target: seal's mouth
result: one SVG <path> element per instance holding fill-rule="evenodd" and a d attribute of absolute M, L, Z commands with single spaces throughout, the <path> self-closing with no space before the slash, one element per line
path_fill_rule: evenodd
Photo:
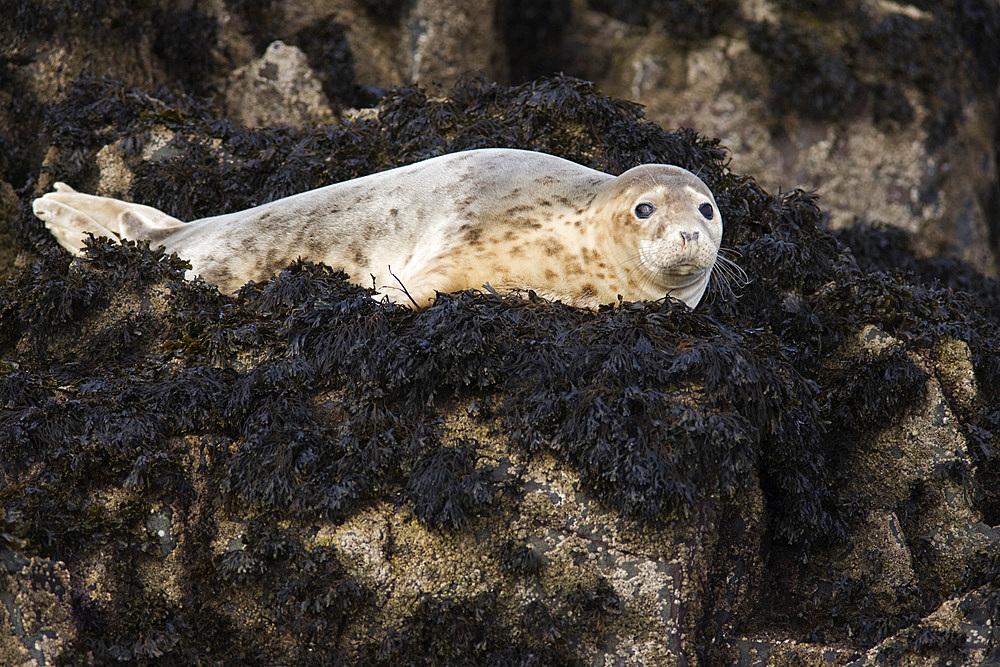
<path fill-rule="evenodd" d="M 704 280 L 707 272 L 707 269 L 693 265 L 683 265 L 679 266 L 673 266 L 668 270 L 660 270 L 658 284 L 667 285 L 673 290 L 684 289 L 697 284 Z"/>
<path fill-rule="evenodd" d="M 699 277 L 707 270 L 704 266 L 693 264 L 681 264 L 661 269 L 660 272 L 662 275 L 681 278 L 694 277 Z"/>

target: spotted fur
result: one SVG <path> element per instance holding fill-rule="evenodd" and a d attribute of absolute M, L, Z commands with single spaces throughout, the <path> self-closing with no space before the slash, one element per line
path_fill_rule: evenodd
<path fill-rule="evenodd" d="M 300 257 L 343 269 L 364 285 L 374 282 L 393 302 L 410 303 L 406 292 L 424 307 L 436 293 L 479 287 L 488 282 L 497 289 L 531 289 L 541 296 L 593 308 L 621 297 L 627 300 L 659 299 L 668 293 L 694 307 L 702 298 L 717 256 L 723 223 L 712 193 L 696 175 L 673 165 L 641 165 L 615 177 L 548 154 L 510 149 L 484 149 L 455 153 L 295 195 L 250 209 L 184 223 L 150 207 L 79 193 L 63 184 L 33 203 L 34 211 L 64 247 L 78 254 L 86 232 L 117 238 L 148 240 L 191 261 L 193 272 L 231 292 L 249 281 L 265 279 Z"/>

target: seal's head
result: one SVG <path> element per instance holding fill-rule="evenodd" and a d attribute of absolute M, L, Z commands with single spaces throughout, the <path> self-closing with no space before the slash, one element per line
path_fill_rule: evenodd
<path fill-rule="evenodd" d="M 650 298 L 661 298 L 666 293 L 694 307 L 699 302 L 707 287 L 712 270 L 716 263 L 722 235 L 722 217 L 713 195 L 701 179 L 685 169 L 671 165 L 645 164 L 626 171 L 609 184 L 606 202 L 612 205 L 607 212 L 614 219 L 613 242 L 620 263 L 630 271 Z"/>

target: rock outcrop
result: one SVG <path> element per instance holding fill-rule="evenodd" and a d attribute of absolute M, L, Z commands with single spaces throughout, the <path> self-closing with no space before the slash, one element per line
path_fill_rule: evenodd
<path fill-rule="evenodd" d="M 230 3 L 219 0 L 178 9 L 157 3 L 107 3 L 106 15 L 24 2 L 7 12 L 0 66 L 0 262 L 0 663 L 229 662 L 298 664 L 986 664 L 1000 659 L 1000 356 L 1000 291 L 995 280 L 995 140 L 985 128 L 996 116 L 994 60 L 976 48 L 997 24 L 995 2 L 918 7 L 869 2 L 832 14 L 818 3 L 484 2 L 451 25 L 436 2 Z M 57 179 L 86 191 L 139 201 L 185 220 L 220 213 L 443 153 L 491 144 L 545 151 L 615 174 L 643 162 L 669 162 L 697 171 L 714 191 L 725 221 L 724 252 L 750 279 L 720 273 L 697 310 L 673 301 L 610 304 L 596 313 L 488 290 L 443 296 L 420 314 L 376 301 L 343 274 L 302 262 L 231 297 L 200 281 L 183 281 L 184 262 L 143 246 L 94 240 L 85 258 L 72 259 L 54 244 L 28 206 Z M 767 192 L 806 181 L 817 178 L 824 200 L 802 190 Z M 553 68 L 592 76 L 600 87 L 568 76 L 534 78 Z M 919 37 L 909 69 L 898 41 Z M 888 43 L 884 80 L 872 53 Z M 275 103 L 265 114 L 246 101 L 263 95 Z M 489 76 L 456 80 L 462 63 Z M 647 110 L 600 91 L 647 101 Z M 510 87 L 488 78 L 533 79 Z"/>

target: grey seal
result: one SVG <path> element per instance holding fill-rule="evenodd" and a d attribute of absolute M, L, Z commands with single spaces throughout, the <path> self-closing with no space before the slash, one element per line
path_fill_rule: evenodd
<path fill-rule="evenodd" d="M 494 148 L 453 153 L 283 198 L 246 210 L 184 222 L 148 206 L 79 193 L 63 183 L 33 202 L 33 210 L 64 248 L 78 255 L 87 232 L 113 239 L 146 240 L 191 261 L 192 271 L 226 291 L 234 291 L 250 280 L 261 281 L 301 257 L 347 271 L 358 284 L 372 284 L 394 302 L 425 307 L 436 294 L 489 285 L 497 289 L 530 290 L 545 298 L 591 309 L 616 300 L 654 300 L 670 295 L 693 307 L 700 302 L 718 257 L 723 221 L 712 192 L 694 173 L 673 165 L 643 164 L 616 177 L 546 153 Z"/>

